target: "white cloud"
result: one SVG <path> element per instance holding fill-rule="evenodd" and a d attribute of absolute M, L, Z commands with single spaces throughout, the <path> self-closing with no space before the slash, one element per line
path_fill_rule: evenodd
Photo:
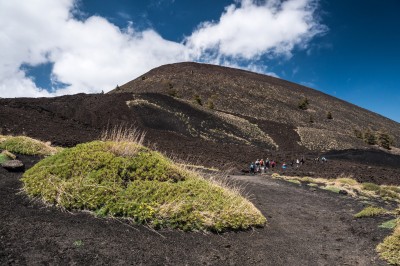
<path fill-rule="evenodd" d="M 297 45 L 306 46 L 310 39 L 322 31 L 322 27 L 314 20 L 315 0 L 289 0 L 282 3 L 276 0 L 268 1 L 264 4 L 258 4 L 251 0 L 245 0 L 227 7 L 218 22 L 204 22 L 188 37 L 181 43 L 166 40 L 152 29 L 137 31 L 132 25 L 122 30 L 101 16 L 92 16 L 84 20 L 75 18 L 73 14 L 79 13 L 74 0 L 13 0 L 0 0 L 0 97 L 26 97 L 58 95 L 85 92 L 109 91 L 118 84 L 122 84 L 161 64 L 192 60 L 245 68 L 266 73 L 268 67 L 257 64 L 257 60 L 261 55 L 280 56 L 289 56 Z M 55 83 L 54 92 L 50 93 L 38 87 L 20 66 L 24 65 L 35 66 L 46 63 L 53 63 L 51 78 Z M 57 83 L 68 84 L 63 88 L 56 88 Z M 236 59 L 240 59 L 247 63 L 239 65 Z"/>
<path fill-rule="evenodd" d="M 192 35 L 187 38 L 186 42 L 193 52 L 196 58 L 209 57 L 213 58 L 220 57 L 225 57 L 253 60 L 264 54 L 275 55 L 291 56 L 292 51 L 296 45 L 305 46 L 310 39 L 326 29 L 315 20 L 314 13 L 316 6 L 316 1 L 310 0 L 290 0 L 282 3 L 279 1 L 268 1 L 263 4 L 257 4 L 253 1 L 249 0 L 243 0 L 239 5 L 233 4 L 227 7 L 218 22 L 204 22 Z"/>

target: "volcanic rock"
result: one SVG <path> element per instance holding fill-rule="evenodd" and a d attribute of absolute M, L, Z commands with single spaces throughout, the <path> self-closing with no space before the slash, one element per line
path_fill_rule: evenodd
<path fill-rule="evenodd" d="M 15 172 L 19 172 L 24 170 L 24 165 L 22 161 L 18 160 L 10 160 L 1 164 L 2 167 L 9 171 Z"/>

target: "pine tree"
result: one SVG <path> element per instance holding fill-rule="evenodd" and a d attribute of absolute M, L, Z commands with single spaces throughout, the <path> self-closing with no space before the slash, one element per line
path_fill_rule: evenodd
<path fill-rule="evenodd" d="M 357 138 L 362 139 L 364 138 L 363 133 L 361 130 L 355 129 L 354 130 L 354 134 Z"/>
<path fill-rule="evenodd" d="M 371 145 L 375 145 L 377 142 L 376 136 L 369 128 L 364 134 L 364 140 L 367 144 Z"/>
<path fill-rule="evenodd" d="M 212 100 L 209 100 L 207 105 L 209 109 L 213 109 L 212 110 L 214 109 L 214 104 Z"/>
<path fill-rule="evenodd" d="M 193 99 L 193 102 L 198 104 L 199 105 L 203 105 L 202 102 L 202 101 L 199 95 L 196 94 Z"/>
<path fill-rule="evenodd" d="M 298 105 L 298 109 L 299 108 L 302 110 L 307 110 L 308 108 L 309 102 L 307 97 L 306 97 L 300 101 Z"/>
<path fill-rule="evenodd" d="M 382 132 L 378 132 L 377 141 L 379 146 L 380 146 L 386 149 L 390 150 L 390 146 L 393 145 L 393 139 L 388 133 L 384 132 L 380 131 Z"/>

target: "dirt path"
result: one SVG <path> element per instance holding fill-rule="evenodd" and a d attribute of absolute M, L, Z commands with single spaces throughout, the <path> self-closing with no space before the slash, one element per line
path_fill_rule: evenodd
<path fill-rule="evenodd" d="M 18 192 L 21 187 L 20 174 L 10 173 L 0 168 L 0 265 L 121 265 L 386 265 L 378 259 L 374 247 L 390 232 L 376 228 L 380 220 L 374 219 L 353 220 L 352 215 L 363 208 L 363 204 L 343 196 L 324 191 L 312 191 L 307 188 L 281 181 L 249 176 L 236 176 L 231 178 L 245 186 L 255 205 L 268 217 L 268 227 L 244 232 L 230 232 L 219 235 L 210 233 L 206 234 L 197 232 L 186 233 L 174 230 L 164 230 L 155 232 L 143 226 L 133 226 L 117 220 L 96 218 L 86 213 L 66 213 L 56 209 L 32 202 Z M 29 166 L 37 160 L 25 156 L 23 159 Z"/>

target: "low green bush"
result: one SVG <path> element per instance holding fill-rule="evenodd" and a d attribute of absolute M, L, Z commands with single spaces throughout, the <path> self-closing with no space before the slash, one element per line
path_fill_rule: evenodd
<path fill-rule="evenodd" d="M 379 191 L 381 189 L 379 185 L 372 183 L 362 183 L 362 189 L 370 191 Z"/>
<path fill-rule="evenodd" d="M 356 218 L 371 217 L 375 216 L 384 215 L 389 213 L 389 211 L 385 209 L 380 207 L 368 206 L 358 213 L 353 216 Z"/>
<path fill-rule="evenodd" d="M 343 177 L 342 178 L 338 178 L 337 181 L 342 184 L 346 184 L 352 186 L 357 185 L 358 183 L 357 181 L 351 178 Z"/>
<path fill-rule="evenodd" d="M 327 187 L 323 187 L 322 189 L 330 191 L 335 193 L 339 193 L 341 190 L 340 188 L 333 186 L 325 186 Z"/>
<path fill-rule="evenodd" d="M 0 164 L 1 164 L 5 162 L 10 160 L 10 158 L 4 154 L 0 153 Z"/>
<path fill-rule="evenodd" d="M 102 216 L 126 217 L 131 218 L 138 223 L 145 223 L 155 227 L 166 227 L 179 228 L 185 230 L 209 230 L 222 231 L 228 229 L 246 229 L 253 226 L 260 226 L 265 224 L 266 220 L 259 210 L 255 208 L 253 204 L 244 198 L 237 192 L 205 179 L 195 173 L 181 168 L 170 160 L 159 153 L 134 143 L 103 141 L 95 141 L 64 150 L 56 155 L 46 158 L 27 171 L 23 176 L 24 189 L 29 196 L 39 198 L 48 203 L 57 205 L 70 210 L 88 210 Z M 136 152 L 121 153 L 123 145 Z M 124 157 L 120 154 L 129 154 Z"/>
<path fill-rule="evenodd" d="M 380 228 L 390 229 L 394 229 L 396 227 L 397 223 L 397 219 L 394 219 L 387 221 L 383 223 L 378 226 Z"/>
<path fill-rule="evenodd" d="M 389 236 L 385 238 L 383 242 L 378 245 L 377 250 L 381 257 L 381 258 L 394 265 L 400 265 L 400 226 L 397 226 L 392 235 Z"/>
<path fill-rule="evenodd" d="M 292 179 L 288 179 L 287 181 L 294 184 L 301 185 L 301 182 L 298 180 Z"/>
<path fill-rule="evenodd" d="M 379 191 L 378 193 L 382 198 L 390 200 L 395 200 L 400 198 L 400 195 L 396 192 L 383 186 Z"/>
<path fill-rule="evenodd" d="M 385 188 L 394 192 L 399 193 L 400 193 L 400 187 L 396 186 L 386 186 Z"/>
<path fill-rule="evenodd" d="M 58 152 L 61 148 L 52 147 L 48 144 L 35 139 L 30 138 L 25 136 L 0 136 L 0 149 L 8 150 L 9 152 L 27 155 L 52 155 Z"/>

